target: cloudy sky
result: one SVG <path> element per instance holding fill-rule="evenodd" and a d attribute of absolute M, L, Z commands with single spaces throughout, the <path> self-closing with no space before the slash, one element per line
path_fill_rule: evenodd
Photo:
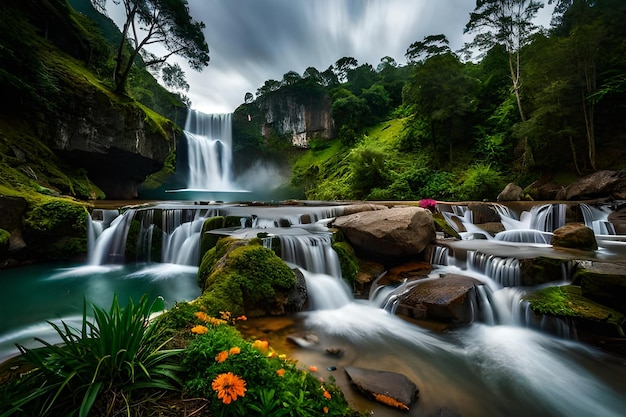
<path fill-rule="evenodd" d="M 201 72 L 196 72 L 180 61 L 190 85 L 189 97 L 194 109 L 207 113 L 229 113 L 242 103 L 246 92 L 254 93 L 269 79 L 281 80 L 285 73 L 292 70 L 302 74 L 307 67 L 315 67 L 322 72 L 340 58 L 348 56 L 356 58 L 360 64 L 368 63 L 376 67 L 382 57 L 389 56 L 402 65 L 406 63 L 404 55 L 410 44 L 429 35 L 445 34 L 453 50 L 459 49 L 468 38 L 464 37 L 463 30 L 475 5 L 475 0 L 188 0 L 190 13 L 194 19 L 205 23 L 205 37 L 210 49 L 211 63 Z M 543 9 L 541 23 L 549 24 L 549 10 Z"/>

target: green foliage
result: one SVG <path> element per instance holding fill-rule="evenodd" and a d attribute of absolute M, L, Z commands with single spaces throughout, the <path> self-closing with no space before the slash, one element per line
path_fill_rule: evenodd
<path fill-rule="evenodd" d="M 388 168 L 386 164 L 386 155 L 381 151 L 373 147 L 362 146 L 353 150 L 351 154 L 351 158 L 352 184 L 357 193 L 357 197 L 365 197 L 372 189 L 376 188 L 385 187 L 389 182 L 389 175 Z M 361 195 L 358 193 L 364 193 Z"/>
<path fill-rule="evenodd" d="M 466 200 L 484 200 L 495 201 L 496 197 L 506 184 L 506 181 L 498 170 L 494 169 L 489 165 L 481 164 L 477 164 L 472 166 L 465 172 L 455 193 L 457 199 L 461 201 Z"/>
<path fill-rule="evenodd" d="M 210 318 L 201 324 L 200 329 L 187 349 L 183 364 L 187 373 L 187 381 L 185 388 L 187 395 L 209 399 L 212 416 L 276 416 L 311 417 L 326 414 L 333 416 L 344 416 L 350 411 L 343 395 L 334 382 L 320 383 L 311 373 L 298 369 L 295 363 L 273 351 L 266 341 L 258 340 L 250 342 L 243 339 L 234 328 L 225 324 L 216 324 L 214 319 Z M 227 403 L 217 396 L 221 388 L 215 388 L 211 385 L 217 377 L 230 372 L 245 385 L 245 389 Z"/>
<path fill-rule="evenodd" d="M 11 408 L 2 416 L 21 415 L 55 416 L 60 415 L 107 415 L 111 410 L 120 408 L 129 413 L 135 391 L 142 398 L 150 395 L 151 390 L 178 390 L 181 383 L 176 374 L 182 368 L 174 362 L 181 351 L 162 349 L 167 341 L 164 335 L 164 329 L 154 322 L 148 321 L 156 301 L 150 303 L 145 295 L 135 304 L 130 299 L 126 307 L 121 307 L 115 295 L 111 308 L 107 311 L 92 304 L 94 322 L 89 321 L 84 304 L 82 325 L 80 329 L 75 329 L 63 322 L 60 326 L 50 323 L 62 340 L 63 345 L 55 345 L 36 338 L 45 347 L 38 349 L 29 349 L 18 345 L 23 356 L 32 366 L 32 370 L 10 388 L 7 404 Z"/>

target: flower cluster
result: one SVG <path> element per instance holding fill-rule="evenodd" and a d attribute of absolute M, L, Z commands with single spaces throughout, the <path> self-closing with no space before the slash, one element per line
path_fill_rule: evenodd
<path fill-rule="evenodd" d="M 435 211 L 437 203 L 437 201 L 432 199 L 423 199 L 419 201 L 419 207 L 427 209 L 433 212 Z"/>

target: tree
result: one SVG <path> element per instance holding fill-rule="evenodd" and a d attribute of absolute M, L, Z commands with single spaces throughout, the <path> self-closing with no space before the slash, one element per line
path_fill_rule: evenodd
<path fill-rule="evenodd" d="M 477 33 L 471 45 L 476 46 L 479 50 L 486 51 L 498 45 L 504 46 L 508 55 L 508 63 L 512 86 L 512 92 L 515 96 L 520 119 L 523 123 L 527 119 L 523 109 L 521 97 L 521 50 L 530 40 L 532 34 L 536 32 L 537 26 L 532 23 L 543 3 L 535 0 L 476 0 L 476 6 L 474 11 L 470 13 L 470 19 L 465 28 L 465 33 Z M 523 151 L 521 159 L 523 170 L 529 161 L 533 159 L 526 138 L 521 138 L 520 147 Z"/>
<path fill-rule="evenodd" d="M 292 85 L 296 83 L 302 79 L 302 78 L 297 72 L 293 71 L 289 71 L 283 75 L 282 85 Z"/>
<path fill-rule="evenodd" d="M 526 119 L 523 109 L 520 94 L 521 80 L 520 67 L 521 69 L 520 51 L 529 41 L 531 36 L 538 28 L 531 22 L 537 14 L 543 3 L 535 0 L 477 0 L 475 10 L 470 13 L 470 20 L 465 27 L 465 33 L 478 33 L 471 44 L 482 50 L 488 50 L 497 45 L 504 46 L 508 54 L 508 62 L 512 85 L 512 90 L 515 95 L 521 120 Z"/>
<path fill-rule="evenodd" d="M 204 23 L 193 20 L 189 15 L 187 0 L 112 0 L 114 4 L 123 4 L 126 18 L 121 30 L 122 38 L 118 46 L 115 61 L 114 79 L 116 92 L 125 94 L 127 81 L 131 70 L 144 48 L 156 44 L 163 46 L 167 52 L 161 56 L 152 55 L 144 64 L 148 67 L 165 63 L 173 55 L 178 55 L 186 59 L 192 69 L 199 71 L 209 64 L 209 49 L 203 34 Z M 106 0 L 91 0 L 93 5 L 100 11 L 106 14 Z"/>
<path fill-rule="evenodd" d="M 334 72 L 339 82 L 345 82 L 347 79 L 348 71 L 354 69 L 358 66 L 358 62 L 355 58 L 351 57 L 343 57 L 336 61 L 334 68 Z"/>
<path fill-rule="evenodd" d="M 438 35 L 434 35 L 426 36 L 423 41 L 414 42 L 414 43 L 410 45 L 406 52 L 405 56 L 409 64 L 415 64 L 419 62 L 423 62 L 431 57 L 450 52 L 449 42 L 444 34 L 440 34 Z"/>
<path fill-rule="evenodd" d="M 244 102 L 245 104 L 249 104 L 253 102 L 254 101 L 254 97 L 252 93 L 250 92 L 246 92 L 244 98 Z"/>

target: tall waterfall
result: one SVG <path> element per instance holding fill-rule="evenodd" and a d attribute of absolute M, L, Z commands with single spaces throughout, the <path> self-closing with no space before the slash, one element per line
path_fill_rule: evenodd
<path fill-rule="evenodd" d="M 185 126 L 185 135 L 187 139 L 189 179 L 187 187 L 191 189 L 220 191 L 230 191 L 235 189 L 232 177 L 232 114 L 206 114 L 196 111 L 190 111 Z"/>

